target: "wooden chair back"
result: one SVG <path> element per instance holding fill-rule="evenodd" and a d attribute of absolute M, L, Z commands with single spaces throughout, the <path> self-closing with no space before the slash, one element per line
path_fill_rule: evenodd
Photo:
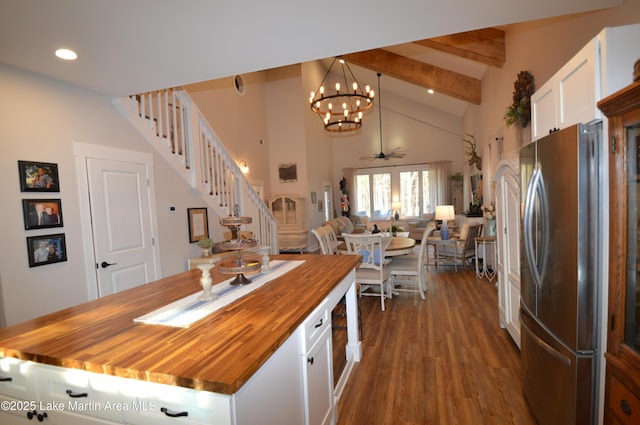
<path fill-rule="evenodd" d="M 338 241 L 333 229 L 330 225 L 326 225 L 315 229 L 310 230 L 316 237 L 319 243 L 321 251 L 323 255 L 337 255 L 337 249 Z"/>

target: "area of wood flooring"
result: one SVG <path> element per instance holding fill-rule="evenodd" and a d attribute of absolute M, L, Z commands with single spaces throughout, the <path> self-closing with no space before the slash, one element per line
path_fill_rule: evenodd
<path fill-rule="evenodd" d="M 531 425 L 535 424 L 523 397 L 521 387 L 519 350 L 505 330 L 500 328 L 498 319 L 496 286 L 485 279 L 476 280 L 475 271 L 428 273 L 427 300 L 421 300 L 419 295 L 403 293 L 386 302 L 386 312 L 381 312 L 379 299 L 371 297 L 358 298 L 363 318 L 363 360 L 355 366 L 338 406 L 338 425 L 383 425 L 512 424 Z M 333 334 L 336 342 L 340 340 L 342 330 L 336 329 Z M 340 359 L 335 359 L 335 367 L 341 369 Z"/>

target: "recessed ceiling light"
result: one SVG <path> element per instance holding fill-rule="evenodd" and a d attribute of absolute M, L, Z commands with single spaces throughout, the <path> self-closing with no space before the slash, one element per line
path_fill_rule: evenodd
<path fill-rule="evenodd" d="M 434 90 L 433 89 L 429 89 L 426 91 L 430 94 L 434 94 Z"/>
<path fill-rule="evenodd" d="M 56 50 L 55 55 L 59 58 L 65 60 L 73 60 L 77 59 L 78 55 L 73 51 L 68 49 L 60 49 Z"/>

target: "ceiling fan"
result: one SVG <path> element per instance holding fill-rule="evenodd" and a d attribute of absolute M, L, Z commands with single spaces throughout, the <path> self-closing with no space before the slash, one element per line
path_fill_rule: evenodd
<path fill-rule="evenodd" d="M 369 160 L 382 159 L 387 160 L 393 158 L 402 158 L 407 155 L 404 153 L 396 152 L 397 149 L 388 153 L 384 153 L 382 143 L 382 111 L 381 98 L 380 81 L 381 73 L 377 73 L 378 81 L 378 104 L 379 116 L 380 138 L 380 152 L 371 156 L 364 156 L 359 158 L 362 160 L 371 159 Z"/>

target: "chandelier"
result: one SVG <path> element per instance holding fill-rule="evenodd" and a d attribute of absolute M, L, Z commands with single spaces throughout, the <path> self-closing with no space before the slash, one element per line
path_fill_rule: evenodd
<path fill-rule="evenodd" d="M 335 58 L 316 92 L 311 92 L 309 99 L 311 110 L 319 116 L 324 124 L 325 130 L 332 132 L 347 132 L 361 129 L 363 112 L 369 110 L 373 105 L 374 91 L 367 85 L 363 91 L 350 68 L 342 56 Z M 323 84 L 327 81 L 336 62 L 341 63 L 342 75 L 340 80 L 334 84 L 334 93 L 329 88 L 325 91 Z"/>

